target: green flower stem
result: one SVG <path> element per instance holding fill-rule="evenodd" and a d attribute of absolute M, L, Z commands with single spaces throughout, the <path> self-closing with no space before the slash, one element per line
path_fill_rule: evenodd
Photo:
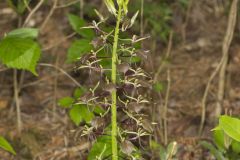
<path fill-rule="evenodd" d="M 112 99 L 111 111 L 112 131 L 111 135 L 112 137 L 112 160 L 118 160 L 118 156 L 117 141 L 117 105 L 116 107 L 117 100 L 117 96 L 116 91 L 117 90 L 113 91 L 111 95 Z M 122 15 L 122 5 L 119 5 L 117 20 L 117 22 L 115 28 L 114 41 L 112 55 L 112 64 L 111 79 L 113 84 L 116 84 L 117 70 L 116 72 L 117 58 L 118 38 L 119 36 L 119 28 Z"/>

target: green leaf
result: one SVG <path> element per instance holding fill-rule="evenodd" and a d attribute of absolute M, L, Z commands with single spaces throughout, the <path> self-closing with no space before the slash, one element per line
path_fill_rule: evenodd
<path fill-rule="evenodd" d="M 75 61 L 79 60 L 80 57 L 84 54 L 90 52 L 93 48 L 93 47 L 90 43 L 91 41 L 83 39 L 82 40 L 78 40 L 74 41 L 68 50 L 67 61 L 69 63 L 75 62 Z"/>
<path fill-rule="evenodd" d="M 0 136 L 0 148 L 1 148 L 15 155 L 16 155 L 16 153 L 12 147 L 4 137 Z"/>
<path fill-rule="evenodd" d="M 101 158 L 103 159 L 109 156 L 111 156 L 111 150 L 112 152 L 111 145 L 111 137 L 109 136 L 102 136 L 98 138 L 96 142 L 95 142 L 88 155 L 88 160 L 96 160 L 98 158 L 100 159 Z"/>
<path fill-rule="evenodd" d="M 167 160 L 167 156 L 166 149 L 161 145 L 159 145 L 159 149 L 160 159 L 163 160 Z"/>
<path fill-rule="evenodd" d="M 172 142 L 168 145 L 167 150 L 167 159 L 172 159 L 172 157 L 176 154 L 178 149 L 177 142 L 173 141 L 175 142 Z"/>
<path fill-rule="evenodd" d="M 35 68 L 38 60 L 39 60 L 40 56 L 40 48 L 38 44 L 31 39 L 27 38 L 7 37 L 0 41 L 0 59 L 4 65 L 5 64 L 7 67 L 12 68 L 21 69 L 25 69 L 31 72 L 35 75 L 37 75 Z"/>
<path fill-rule="evenodd" d="M 81 28 L 85 26 L 86 26 L 86 22 L 81 18 L 78 16 L 72 14 L 68 14 L 68 19 L 70 23 L 71 27 L 72 25 L 73 31 L 74 29 L 77 33 L 85 38 L 92 39 L 94 37 L 94 33 L 92 29 L 88 28 Z"/>
<path fill-rule="evenodd" d="M 159 149 L 160 145 L 161 144 L 159 144 L 155 141 L 154 140 L 150 140 L 150 147 L 152 150 L 156 150 Z"/>
<path fill-rule="evenodd" d="M 157 83 L 153 84 L 153 87 L 154 91 L 159 92 L 163 91 L 164 87 L 163 83 L 159 82 L 155 82 Z"/>
<path fill-rule="evenodd" d="M 233 141 L 231 145 L 232 149 L 234 152 L 235 153 L 240 154 L 240 142 L 238 142 L 234 140 Z"/>
<path fill-rule="evenodd" d="M 201 145 L 205 148 L 207 149 L 214 155 L 217 160 L 225 160 L 225 159 L 222 153 L 218 150 L 210 143 L 206 141 L 200 141 L 200 145 Z"/>
<path fill-rule="evenodd" d="M 88 107 L 85 105 L 74 105 L 72 109 L 70 110 L 69 114 L 71 119 L 75 124 L 76 125 L 78 126 L 82 121 L 84 121 L 88 123 L 90 123 L 93 118 L 94 118 L 94 114 L 93 113 L 89 111 Z"/>
<path fill-rule="evenodd" d="M 240 121 L 239 119 L 224 115 L 219 118 L 219 126 L 223 129 L 226 134 L 235 140 L 239 142 L 240 142 Z"/>
<path fill-rule="evenodd" d="M 8 33 L 7 36 L 7 37 L 11 37 L 26 38 L 37 38 L 38 36 L 38 29 L 34 28 L 20 28 L 15 30 L 14 30 Z"/>
<path fill-rule="evenodd" d="M 97 114 L 103 114 L 105 111 L 102 107 L 98 106 L 95 106 L 93 112 Z"/>
<path fill-rule="evenodd" d="M 224 135 L 224 131 L 222 130 L 214 130 L 213 134 L 214 142 L 220 151 L 224 152 L 225 150 Z"/>
<path fill-rule="evenodd" d="M 75 89 L 73 94 L 75 99 L 77 99 L 81 97 L 86 90 L 85 88 L 80 87 Z"/>
<path fill-rule="evenodd" d="M 72 107 L 70 106 L 74 103 L 74 99 L 71 97 L 66 97 L 59 99 L 58 104 L 58 105 L 62 107 L 67 108 Z"/>
<path fill-rule="evenodd" d="M 26 11 L 27 6 L 25 5 L 28 5 L 30 1 L 31 0 L 7 0 L 8 4 L 18 13 L 20 14 L 24 13 L 25 9 Z"/>

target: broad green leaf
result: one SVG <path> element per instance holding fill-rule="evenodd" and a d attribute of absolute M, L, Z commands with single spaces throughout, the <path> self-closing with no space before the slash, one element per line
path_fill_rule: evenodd
<path fill-rule="evenodd" d="M 11 37 L 24 38 L 37 38 L 38 36 L 38 29 L 34 28 L 20 28 L 15 30 L 14 30 L 8 33 L 7 36 L 7 37 Z"/>
<path fill-rule="evenodd" d="M 107 7 L 110 13 L 111 13 L 116 16 L 116 10 L 113 0 L 104 0 L 105 4 Z"/>
<path fill-rule="evenodd" d="M 0 136 L 0 148 L 1 148 L 15 155 L 16 155 L 16 153 L 12 147 L 4 137 Z"/>
<path fill-rule="evenodd" d="M 90 52 L 93 48 L 93 47 L 90 43 L 92 42 L 89 40 L 81 39 L 83 40 L 78 40 L 74 41 L 68 50 L 67 61 L 69 63 L 75 62 L 75 61 L 79 60 L 80 57 L 84 54 Z"/>
<path fill-rule="evenodd" d="M 78 16 L 72 14 L 68 14 L 68 19 L 70 23 L 70 24 L 72 27 L 77 33 L 85 38 L 92 39 L 94 37 L 94 33 L 92 29 L 86 28 L 81 28 L 85 26 L 86 26 L 86 22 L 81 18 Z"/>
<path fill-rule="evenodd" d="M 97 139 L 97 140 L 93 145 L 93 146 L 90 151 L 88 155 L 88 160 L 96 160 L 98 158 L 100 159 L 101 158 L 103 159 L 107 157 L 111 157 L 111 150 L 112 152 L 111 145 L 111 137 L 109 136 L 102 136 Z"/>
<path fill-rule="evenodd" d="M 40 48 L 38 44 L 31 39 L 27 38 L 5 37 L 1 42 L 0 40 L 0 59 L 4 65 L 5 64 L 7 67 L 12 68 L 21 69 L 25 69 L 31 72 L 35 75 L 37 75 L 35 68 L 38 60 L 39 60 L 40 56 Z"/>
<path fill-rule="evenodd" d="M 223 129 L 226 134 L 235 140 L 239 142 L 240 142 L 240 121 L 239 119 L 224 115 L 219 118 L 219 126 Z"/>
<path fill-rule="evenodd" d="M 240 154 L 240 142 L 238 142 L 234 140 L 233 141 L 231 145 L 232 149 L 234 152 L 235 153 Z"/>
<path fill-rule="evenodd" d="M 205 148 L 207 149 L 214 155 L 217 160 L 225 160 L 225 159 L 222 153 L 218 150 L 210 143 L 206 141 L 200 141 L 200 145 L 201 145 Z"/>
<path fill-rule="evenodd" d="M 73 94 L 75 99 L 77 99 L 81 97 L 86 90 L 85 88 L 80 87 L 75 89 Z"/>
<path fill-rule="evenodd" d="M 95 106 L 93 112 L 97 114 L 103 114 L 105 111 L 102 107 L 98 106 Z"/>
<path fill-rule="evenodd" d="M 90 123 L 93 118 L 94 118 L 94 114 L 93 113 L 89 111 L 88 107 L 85 105 L 74 105 L 70 111 L 69 114 L 71 119 L 75 124 L 76 125 L 78 126 L 82 121 L 84 121 L 88 123 Z"/>
<path fill-rule="evenodd" d="M 74 103 L 74 99 L 71 97 L 66 97 L 59 99 L 58 104 L 58 105 L 62 107 L 67 108 L 72 107 L 70 106 Z"/>
<path fill-rule="evenodd" d="M 223 153 L 225 150 L 224 135 L 224 131 L 222 130 L 214 130 L 213 135 L 214 142 L 220 151 L 221 150 Z"/>

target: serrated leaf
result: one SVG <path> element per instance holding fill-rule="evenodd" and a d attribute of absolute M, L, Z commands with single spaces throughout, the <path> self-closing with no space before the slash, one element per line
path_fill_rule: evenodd
<path fill-rule="evenodd" d="M 97 139 L 97 140 L 93 145 L 93 146 L 90 151 L 88 155 L 88 160 L 97 160 L 95 159 L 100 158 L 104 159 L 106 157 L 110 156 L 112 151 L 111 146 L 111 137 L 109 136 L 102 136 Z"/>
<path fill-rule="evenodd" d="M 92 29 L 86 28 L 83 29 L 82 27 L 86 26 L 86 22 L 81 18 L 78 16 L 72 14 L 68 14 L 68 19 L 73 29 L 74 30 L 79 34 L 85 38 L 90 39 L 92 39 L 94 37 L 94 33 Z"/>
<path fill-rule="evenodd" d="M 75 124 L 76 125 L 78 126 L 82 121 L 84 121 L 88 123 L 91 123 L 91 121 L 94 117 L 94 114 L 93 113 L 89 111 L 88 107 L 85 105 L 74 105 L 70 111 L 69 114 L 71 119 Z"/>
<path fill-rule="evenodd" d="M 74 99 L 71 97 L 65 97 L 58 100 L 58 105 L 62 107 L 67 108 L 72 107 L 70 106 L 74 103 Z"/>
<path fill-rule="evenodd" d="M 77 61 L 83 54 L 90 52 L 93 48 L 92 44 L 90 44 L 91 42 L 90 40 L 82 39 L 83 40 L 78 40 L 74 41 L 68 50 L 67 58 L 67 62 L 70 63 Z"/>
<path fill-rule="evenodd" d="M 15 155 L 16 155 L 16 153 L 12 147 L 4 137 L 0 136 L 0 148 L 1 148 Z"/>
<path fill-rule="evenodd" d="M 1 42 L 0 40 L 0 59 L 4 65 L 5 64 L 7 67 L 12 68 L 21 69 L 25 69 L 31 72 L 35 75 L 37 75 L 35 68 L 38 60 L 39 60 L 40 56 L 40 48 L 38 44 L 31 39 L 27 38 L 5 37 Z"/>
<path fill-rule="evenodd" d="M 219 118 L 219 126 L 223 129 L 226 134 L 235 140 L 239 142 L 240 142 L 240 121 L 239 119 L 224 115 Z"/>
<path fill-rule="evenodd" d="M 7 36 L 7 37 L 11 37 L 24 38 L 37 38 L 38 36 L 38 29 L 34 28 L 20 28 L 15 30 L 14 30 L 8 33 Z"/>

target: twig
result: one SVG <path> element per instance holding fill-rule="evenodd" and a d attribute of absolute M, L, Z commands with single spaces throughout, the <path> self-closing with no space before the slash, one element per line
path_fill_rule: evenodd
<path fill-rule="evenodd" d="M 168 104 L 170 94 L 171 82 L 170 70 L 168 67 L 167 72 L 167 89 L 166 93 L 165 100 L 163 108 L 163 128 L 164 132 L 163 130 L 164 139 L 164 143 L 166 146 L 168 142 L 167 121 Z M 172 47 L 173 31 L 171 31 L 169 37 L 168 45 L 166 53 L 166 58 L 169 58 L 170 56 L 171 51 Z M 155 74 L 153 79 L 153 83 L 156 83 L 158 79 L 159 74 L 161 73 L 162 69 L 165 64 L 162 61 L 160 66 L 159 66 L 157 71 L 156 74 Z M 161 96 L 159 92 L 159 97 Z M 160 124 L 162 124 L 161 122 Z"/>
<path fill-rule="evenodd" d="M 21 112 L 20 105 L 19 96 L 18 94 L 19 92 L 17 78 L 17 71 L 15 68 L 13 71 L 14 88 L 14 95 L 16 107 L 17 121 L 17 130 L 19 135 L 21 134 L 22 128 Z"/>
<path fill-rule="evenodd" d="M 143 18 L 144 14 L 144 0 L 141 0 L 141 19 L 140 26 L 141 30 L 140 31 L 141 33 L 140 34 L 142 38 L 144 34 L 144 24 L 143 26 L 144 22 L 144 18 L 143 20 L 144 16 Z"/>
<path fill-rule="evenodd" d="M 202 132 L 204 124 L 206 117 L 206 101 L 208 94 L 211 83 L 214 78 L 217 74 L 220 68 L 223 63 L 223 60 L 225 59 L 222 58 L 214 71 L 211 75 L 209 79 L 206 87 L 204 93 L 201 103 L 202 110 L 201 115 L 201 120 L 199 130 L 198 132 L 199 136 L 203 133 Z"/>
<path fill-rule="evenodd" d="M 28 3 L 27 0 L 23 0 L 24 4 L 28 10 L 30 12 L 31 12 L 31 8 L 30 8 Z"/>
<path fill-rule="evenodd" d="M 215 116 L 216 118 L 220 116 L 222 111 L 222 103 L 224 98 L 225 82 L 226 69 L 228 61 L 229 58 L 228 53 L 233 37 L 235 27 L 237 18 L 237 8 L 238 0 L 234 0 L 232 3 L 231 8 L 229 15 L 228 25 L 224 40 L 223 42 L 222 49 L 223 58 L 224 60 L 219 73 L 219 80 L 218 89 L 217 100 L 217 104 L 215 112 Z"/>
<path fill-rule="evenodd" d="M 26 19 L 23 25 L 24 26 L 26 26 L 29 21 L 37 10 L 40 8 L 44 1 L 45 0 L 40 0 L 39 2 L 35 7 L 29 14 Z"/>
<path fill-rule="evenodd" d="M 55 119 L 56 118 L 56 114 L 57 104 L 56 105 L 57 97 L 58 83 L 58 76 L 59 75 L 55 76 L 54 81 L 54 97 L 53 104 L 54 102 L 53 107 L 53 118 Z M 55 65 L 57 67 L 58 67 L 59 59 L 59 54 L 57 54 Z M 58 73 L 58 70 L 55 72 Z"/>
<path fill-rule="evenodd" d="M 42 31 L 46 25 L 50 18 L 53 14 L 55 9 L 56 9 L 58 1 L 59 0 L 54 0 L 53 3 L 53 5 L 49 13 L 40 27 L 40 31 Z"/>
<path fill-rule="evenodd" d="M 171 83 L 171 79 L 170 70 L 168 67 L 167 72 L 167 83 L 168 81 L 167 85 L 167 89 L 165 99 L 163 114 L 164 124 L 164 144 L 167 145 L 168 143 L 168 133 L 167 129 L 168 131 L 167 120 L 168 105 L 170 93 Z"/>
<path fill-rule="evenodd" d="M 41 50 L 43 51 L 50 50 L 51 49 L 55 47 L 56 47 L 70 38 L 71 38 L 77 34 L 75 31 L 74 33 L 72 33 L 68 35 L 64 38 L 61 40 L 60 40 L 54 44 L 46 47 Z"/>
<path fill-rule="evenodd" d="M 60 5 L 56 7 L 58 9 L 67 7 L 77 3 L 81 1 L 82 0 L 77 0 L 70 2 L 66 4 Z"/>
<path fill-rule="evenodd" d="M 199 130 L 199 136 L 201 135 L 206 117 L 206 101 L 208 94 L 209 89 L 212 81 L 217 74 L 220 69 L 221 69 L 220 74 L 219 75 L 220 80 L 219 85 L 220 87 L 221 85 L 221 89 L 218 93 L 219 98 L 220 96 L 220 99 L 218 99 L 218 104 L 219 102 L 221 103 L 221 96 L 223 99 L 224 91 L 224 84 L 225 78 L 224 78 L 221 76 L 225 75 L 223 76 L 225 77 L 226 64 L 228 60 L 228 53 L 229 47 L 231 43 L 233 36 L 234 28 L 236 21 L 236 11 L 238 0 L 234 0 L 232 3 L 229 19 L 227 31 L 223 42 L 223 46 L 222 49 L 223 55 L 218 65 L 214 71 L 211 75 L 209 79 L 203 96 L 201 104 L 202 106 L 201 120 Z M 221 105 L 220 103 L 220 106 L 217 106 L 216 111 L 215 113 L 219 115 L 221 111 Z M 225 74 L 221 73 L 222 71 Z M 224 67 L 225 65 L 225 69 Z M 223 92 L 222 90 L 223 88 Z"/>
<path fill-rule="evenodd" d="M 172 46 L 173 31 L 171 31 L 169 37 L 168 47 L 166 53 L 166 58 L 169 58 Z M 154 76 L 153 82 L 156 83 L 159 75 L 160 75 L 161 72 L 163 67 L 164 67 L 165 63 L 163 62 L 161 62 L 160 66 L 159 66 L 155 75 Z"/>
<path fill-rule="evenodd" d="M 74 82 L 78 87 L 82 87 L 83 86 L 74 79 L 74 78 L 61 68 L 57 66 L 51 64 L 43 63 L 39 63 L 40 66 L 45 66 L 54 68 L 60 71 L 61 72 Z"/>
<path fill-rule="evenodd" d="M 84 0 L 80 0 L 80 17 L 83 18 L 84 14 L 84 10 L 83 12 L 84 6 Z"/>

